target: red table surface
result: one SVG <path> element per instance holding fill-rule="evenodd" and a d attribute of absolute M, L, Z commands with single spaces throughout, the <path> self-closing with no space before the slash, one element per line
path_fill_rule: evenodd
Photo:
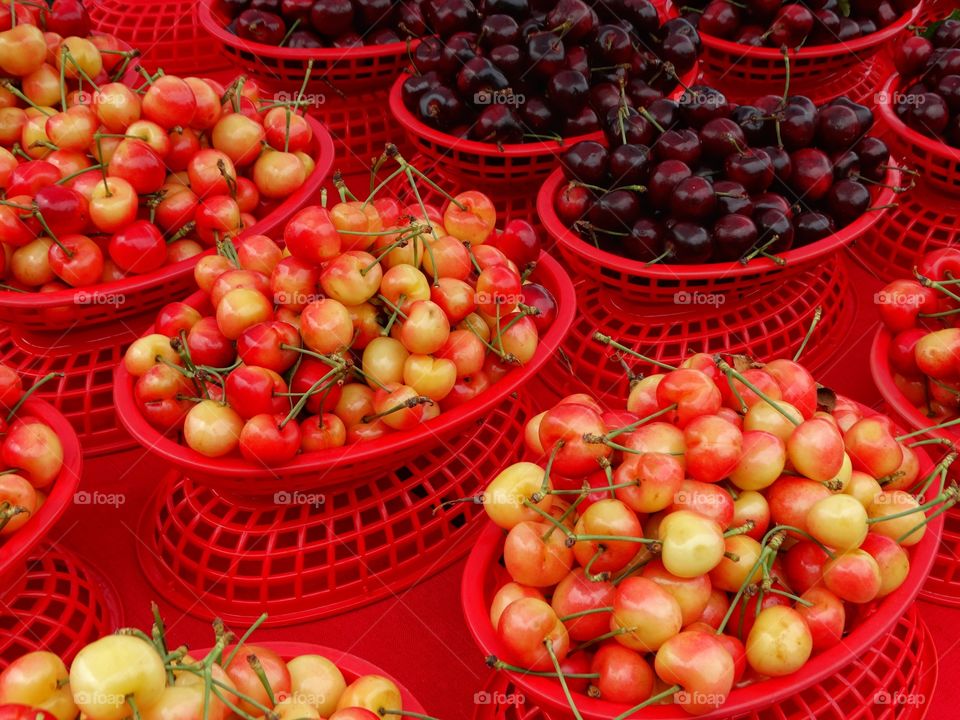
<path fill-rule="evenodd" d="M 392 598 L 340 616 L 295 626 L 260 630 L 253 639 L 285 639 L 320 643 L 357 654 L 376 664 L 405 683 L 430 714 L 448 720 L 471 718 L 475 707 L 473 698 L 489 674 L 480 652 L 471 639 L 461 613 L 459 586 L 463 561 L 409 589 L 397 592 Z M 126 624 L 146 628 L 150 622 L 150 600 L 157 600 L 167 623 L 169 641 L 196 647 L 210 646 L 212 633 L 208 623 L 177 610 L 151 589 L 140 569 L 136 553 L 138 519 L 148 494 L 162 476 L 162 464 L 141 450 L 89 460 L 81 489 L 123 494 L 124 502 L 117 507 L 101 505 L 73 505 L 53 534 L 110 578 L 122 601 Z M 868 353 L 878 322 L 873 296 L 882 283 L 858 270 L 853 274 L 859 303 L 857 328 L 837 348 L 833 362 L 817 374 L 821 382 L 875 408 L 881 405 L 869 374 Z M 934 698 L 927 698 L 931 720 L 960 717 L 958 685 L 950 675 L 960 667 L 960 610 L 922 603 L 922 611 L 937 646 L 941 676 Z"/>

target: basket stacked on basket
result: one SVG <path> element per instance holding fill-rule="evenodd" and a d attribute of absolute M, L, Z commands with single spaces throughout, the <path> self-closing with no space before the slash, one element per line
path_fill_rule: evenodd
<path fill-rule="evenodd" d="M 254 265 L 221 263 L 200 285 L 206 290 L 160 311 L 155 328 L 131 347 L 116 376 L 116 403 L 121 421 L 139 443 L 175 467 L 144 514 L 144 562 L 150 580 L 187 608 L 193 593 L 203 591 L 206 607 L 225 617 L 255 617 L 267 610 L 273 623 L 291 623 L 336 613 L 408 587 L 466 553 L 477 508 L 447 501 L 477 492 L 518 453 L 529 400 L 524 388 L 557 349 L 574 315 L 572 285 L 559 264 L 544 254 L 524 279 L 504 238 L 518 229 L 493 230 L 496 211 L 489 199 L 474 190 L 454 197 L 443 213 L 431 205 L 403 207 L 390 198 L 307 207 L 280 232 L 292 256 Z M 523 257 L 532 249 L 516 244 Z"/>

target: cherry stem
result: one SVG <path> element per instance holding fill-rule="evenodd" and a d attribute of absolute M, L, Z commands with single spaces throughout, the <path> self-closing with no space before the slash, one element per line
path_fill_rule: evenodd
<path fill-rule="evenodd" d="M 551 533 L 553 529 L 560 529 L 568 538 L 573 537 L 574 533 L 565 525 L 559 520 L 546 511 L 541 508 L 527 498 L 522 498 L 522 504 L 544 518 L 552 526 L 549 530 Z M 548 538 L 545 532 L 544 538 Z"/>
<path fill-rule="evenodd" d="M 297 417 L 310 398 L 322 389 L 327 381 L 337 375 L 342 375 L 344 368 L 334 368 L 314 383 L 311 386 L 300 398 L 283 421 L 277 426 L 282 430 L 288 422 Z"/>
<path fill-rule="evenodd" d="M 548 540 L 556 527 L 561 526 L 566 535 L 568 529 L 563 523 L 575 512 L 577 508 L 587 497 L 587 493 L 584 492 L 556 519 L 558 524 L 552 524 L 541 538 L 545 544 Z M 539 511 L 539 507 L 535 506 Z"/>
<path fill-rule="evenodd" d="M 66 45 L 61 45 L 61 53 L 74 67 L 78 74 L 92 86 L 96 92 L 101 91 L 99 87 L 75 59 L 69 49 Z"/>
<path fill-rule="evenodd" d="M 370 415 L 363 416 L 361 419 L 363 423 L 369 423 L 373 421 L 404 409 L 411 409 L 421 405 L 427 404 L 431 405 L 435 403 L 433 400 L 424 396 L 416 396 L 397 404 L 390 408 L 381 412 Z"/>
<path fill-rule="evenodd" d="M 663 700 L 674 695 L 683 688 L 679 685 L 674 685 L 638 704 L 620 715 L 616 716 L 613 720 L 625 720 L 635 713 L 645 708 L 658 703 Z"/>
<path fill-rule="evenodd" d="M 806 347 L 822 317 L 822 307 L 817 306 L 815 310 L 813 319 L 801 344 L 793 357 L 793 361 L 797 362 L 805 350 Z"/>
<path fill-rule="evenodd" d="M 898 436 L 895 439 L 899 442 L 933 431 L 953 427 L 960 424 L 960 418 L 955 418 L 955 419 L 909 433 Z"/>
<path fill-rule="evenodd" d="M 590 615 L 596 614 L 613 612 L 614 608 L 612 607 L 602 607 L 598 608 L 593 608 L 573 613 L 560 617 L 559 620 L 564 623 L 574 619 Z"/>
<path fill-rule="evenodd" d="M 141 715 L 133 693 L 131 693 L 125 697 L 125 700 L 130 707 L 132 711 L 132 715 L 135 720 L 141 720 Z"/>
<path fill-rule="evenodd" d="M 49 117 L 55 114 L 55 113 L 48 109 L 38 105 L 31 100 L 18 89 L 16 87 L 10 80 L 5 80 L 0 82 L 0 86 L 25 103 L 30 107 Z"/>
<path fill-rule="evenodd" d="M 671 371 L 678 368 L 664 363 L 644 355 L 621 344 L 610 337 L 599 332 L 593 334 L 593 340 L 600 343 L 614 348 L 620 351 L 628 354 L 656 367 Z"/>
<path fill-rule="evenodd" d="M 56 181 L 54 184 L 61 185 L 66 183 L 75 178 L 88 172 L 100 170 L 104 166 L 101 164 L 97 164 L 78 170 Z"/>
<path fill-rule="evenodd" d="M 660 262 L 664 259 L 669 256 L 672 250 L 668 249 L 665 250 L 659 255 L 653 259 L 645 263 L 644 267 L 649 267 L 654 265 Z M 623 233 L 625 237 L 628 233 Z"/>
<path fill-rule="evenodd" d="M 486 658 L 486 664 L 491 668 L 497 670 L 504 670 L 518 674 L 529 676 L 539 677 L 558 678 L 557 672 L 541 671 L 534 671 L 507 663 L 502 661 L 495 656 L 491 655 Z M 601 675 L 598 673 L 565 673 L 565 677 L 569 679 L 597 679 Z"/>
<path fill-rule="evenodd" d="M 550 476 L 555 457 L 564 446 L 565 442 L 562 439 L 557 441 L 552 449 L 547 461 L 544 471 L 544 476 L 539 490 L 531 498 L 532 502 L 539 503 L 550 490 Z"/>
<path fill-rule="evenodd" d="M 928 510 L 944 502 L 949 501 L 954 505 L 960 497 L 960 493 L 955 486 L 948 489 L 930 501 L 912 508 L 889 515 L 869 518 L 865 521 L 868 525 L 889 520 L 897 519 L 903 517 Z"/>
<path fill-rule="evenodd" d="M 933 445 L 943 445 L 952 447 L 953 443 L 949 440 L 945 438 L 932 438 L 930 439 L 922 440 L 907 444 L 907 447 L 913 448 L 922 446 Z"/>
<path fill-rule="evenodd" d="M 919 491 L 914 494 L 919 502 L 926 495 L 927 491 L 935 478 L 939 475 L 941 479 L 941 493 L 942 491 L 942 486 L 945 481 L 948 469 L 957 458 L 957 452 L 951 452 L 942 458 L 924 480 L 922 486 Z"/>
<path fill-rule="evenodd" d="M 796 534 L 817 545 L 831 559 L 835 559 L 836 553 L 823 543 L 814 537 L 808 532 L 800 528 L 789 525 L 778 525 L 766 534 L 769 536 L 771 532 L 778 532 L 782 531 Z"/>
<path fill-rule="evenodd" d="M 953 292 L 942 283 L 931 279 L 924 276 L 914 269 L 915 276 L 922 286 L 934 289 L 946 295 L 956 301 L 960 302 L 960 296 Z"/>
<path fill-rule="evenodd" d="M 592 566 L 596 560 L 606 552 L 606 548 L 602 544 L 598 546 L 596 551 L 584 567 L 584 577 L 591 582 L 603 582 L 609 580 L 609 572 L 602 572 L 598 574 L 592 574 Z"/>
<path fill-rule="evenodd" d="M 625 569 L 615 578 L 611 582 L 612 586 L 617 586 L 630 576 L 635 572 L 641 569 L 651 562 L 656 556 L 656 546 L 651 546 L 647 548 L 651 554 L 643 559 L 636 562 Z"/>
<path fill-rule="evenodd" d="M 297 17 L 291 25 L 289 29 L 279 44 L 279 47 L 284 47 L 289 39 L 290 37 L 300 24 L 302 18 Z"/>
<path fill-rule="evenodd" d="M 73 258 L 75 253 L 62 244 L 62 243 L 49 226 L 42 214 L 38 209 L 34 209 L 33 215 L 46 233 L 57 246 L 63 251 L 67 258 Z"/>
<path fill-rule="evenodd" d="M 578 542 L 629 542 L 643 544 L 659 544 L 660 540 L 642 537 L 627 536 L 582 534 L 571 534 L 568 538 L 567 545 L 571 547 Z"/>
<path fill-rule="evenodd" d="M 293 346 L 286 343 L 281 343 L 280 348 L 284 350 L 288 350 L 303 354 L 320 360 L 329 366 L 335 368 L 342 368 L 346 367 L 346 363 L 341 358 L 334 358 L 297 346 Z"/>
<path fill-rule="evenodd" d="M 734 611 L 750 584 L 750 580 L 763 565 L 768 557 L 775 556 L 786 535 L 779 528 L 774 528 L 764 536 L 763 549 L 751 569 L 747 574 L 744 582 L 738 589 L 721 623 L 716 630 L 717 635 L 722 634 Z"/>
<path fill-rule="evenodd" d="M 275 694 L 262 665 L 258 657 L 254 654 L 251 654 L 246 657 L 248 663 L 258 678 L 268 696 L 271 705 L 276 706 L 276 701 Z"/>
<path fill-rule="evenodd" d="M 378 708 L 377 713 L 382 717 L 389 715 L 393 715 L 416 718 L 420 720 L 438 720 L 438 719 L 428 715 L 412 711 L 400 710 L 393 710 L 382 708 Z"/>
<path fill-rule="evenodd" d="M 610 440 L 622 434 L 631 432 L 640 426 L 654 419 L 677 409 L 678 403 L 673 403 L 641 419 L 615 430 L 608 432 L 603 437 L 608 440 Z"/>
<path fill-rule="evenodd" d="M 8 502 L 3 502 L 0 506 L 0 530 L 3 530 L 10 521 L 15 517 L 21 514 L 28 513 L 27 508 L 20 506 L 13 506 Z"/>
<path fill-rule="evenodd" d="M 35 393 L 40 387 L 56 378 L 62 378 L 65 374 L 58 372 L 54 372 L 46 375 L 33 384 L 29 389 L 25 391 L 9 411 L 6 417 L 6 422 L 10 423 L 19 409 L 33 393 Z"/>
<path fill-rule="evenodd" d="M 268 614 L 264 613 L 259 616 L 249 628 L 244 632 L 231 652 L 227 657 L 224 662 L 220 663 L 223 667 L 229 666 L 240 649 L 253 633 L 267 620 Z"/>
<path fill-rule="evenodd" d="M 584 720 L 578 709 L 574 701 L 562 669 L 553 647 L 552 639 L 548 637 L 544 641 L 545 646 L 556 671 L 558 678 L 567 701 L 576 720 Z"/>
<path fill-rule="evenodd" d="M 902 543 L 915 532 L 919 530 L 931 521 L 948 510 L 956 504 L 960 498 L 955 496 L 946 502 L 922 521 L 901 536 L 895 541 L 898 543 Z"/>
<path fill-rule="evenodd" d="M 733 377 L 744 385 L 791 422 L 795 426 L 801 425 L 801 421 L 784 411 L 781 407 L 754 384 L 733 368 L 718 355 L 714 357 L 717 366 L 728 378 Z"/>
<path fill-rule="evenodd" d="M 752 531 L 755 527 L 755 523 L 752 519 L 747 521 L 741 526 L 727 530 L 723 535 L 726 538 L 738 535 L 746 534 Z"/>

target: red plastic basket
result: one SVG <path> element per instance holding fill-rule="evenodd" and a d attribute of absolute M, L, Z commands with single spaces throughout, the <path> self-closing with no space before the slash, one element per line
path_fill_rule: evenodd
<path fill-rule="evenodd" d="M 132 276 L 119 281 L 46 293 L 22 293 L 0 290 L 0 317 L 10 325 L 50 335 L 53 342 L 60 343 L 59 331 L 67 331 L 94 325 L 112 323 L 154 310 L 176 298 L 183 297 L 195 288 L 193 270 L 197 256 L 149 273 Z M 278 204 L 246 233 L 269 234 L 283 225 L 291 215 L 311 201 L 318 201 L 318 191 L 333 166 L 333 143 L 328 131 L 316 120 L 309 118 L 313 133 L 315 170 L 299 190 Z"/>
<path fill-rule="evenodd" d="M 482 418 L 539 372 L 558 347 L 569 329 L 575 313 L 575 293 L 570 279 L 556 261 L 544 254 L 531 277 L 551 291 L 557 302 L 559 315 L 541 339 L 535 355 L 526 365 L 513 370 L 475 400 L 445 413 L 409 431 L 393 433 L 374 441 L 352 444 L 322 452 L 302 455 L 282 466 L 266 468 L 237 457 L 211 459 L 161 434 L 142 417 L 133 400 L 134 379 L 121 363 L 117 368 L 115 380 L 115 402 L 120 420 L 134 438 L 153 453 L 179 468 L 193 480 L 211 487 L 231 491 L 239 490 L 248 495 L 268 495 L 278 491 L 320 487 L 396 466 L 445 442 L 473 422 Z M 187 299 L 188 303 L 198 305 L 206 298 L 200 292 Z"/>
<path fill-rule="evenodd" d="M 506 466 L 519 459 L 523 451 L 523 427 L 529 414 L 524 403 L 508 400 L 463 431 L 457 444 L 418 455 L 390 472 L 356 474 L 353 482 L 323 490 L 323 494 L 284 489 L 267 498 L 247 499 L 207 488 L 172 472 L 143 513 L 138 551 L 141 564 L 153 587 L 177 606 L 193 614 L 248 621 L 268 611 L 268 624 L 290 624 L 344 612 L 400 592 L 462 558 L 470 549 L 479 527 L 473 520 L 483 512 L 480 505 L 460 502 L 438 510 L 442 502 L 475 495 Z"/>
<path fill-rule="evenodd" d="M 122 611 L 116 595 L 106 580 L 65 549 L 50 546 L 35 548 L 26 559 L 25 567 L 14 576 L 8 573 L 2 577 L 7 588 L 0 598 L 0 671 L 23 654 L 37 650 L 46 650 L 57 654 L 68 666 L 77 652 L 88 643 L 113 631 L 122 623 Z"/>
<path fill-rule="evenodd" d="M 925 598 L 943 605 L 960 606 L 960 511 L 953 509 L 946 513 L 946 519 L 941 546 L 932 570 L 922 593 Z M 873 380 L 888 408 L 912 430 L 919 430 L 929 427 L 937 422 L 928 418 L 906 398 L 894 382 L 889 360 L 889 348 L 891 340 L 889 332 L 881 328 L 876 335 L 871 350 L 870 363 Z M 930 436 L 944 438 L 954 443 L 960 442 L 960 430 L 952 427 L 929 432 Z"/>
<path fill-rule="evenodd" d="M 879 278 L 888 281 L 901 277 L 919 262 L 925 254 L 937 249 L 957 244 L 960 239 L 960 202 L 955 195 L 950 197 L 916 187 L 899 196 L 897 200 L 898 206 L 885 213 L 872 232 L 861 237 L 850 249 L 857 260 Z"/>
<path fill-rule="evenodd" d="M 942 19 L 948 15 L 952 10 L 956 8 L 956 4 L 951 0 L 923 0 L 921 13 L 918 19 L 918 24 L 924 24 L 936 21 Z"/>
<path fill-rule="evenodd" d="M 839 672 L 772 707 L 737 716 L 731 720 L 849 720 L 852 716 L 862 720 L 922 720 L 925 716 L 936 685 L 938 673 L 938 658 L 935 645 L 917 607 L 913 605 L 897 622 L 896 626 L 884 637 Z M 496 672 L 490 676 L 484 689 L 475 694 L 476 708 L 472 720 L 560 720 L 526 699 L 522 688 L 513 684 L 508 677 Z"/>
<path fill-rule="evenodd" d="M 275 651 L 285 662 L 302 655 L 319 655 L 329 660 L 340 670 L 348 684 L 364 675 L 380 675 L 392 681 L 400 692 L 403 704 L 403 710 L 409 712 L 424 713 L 424 708 L 406 687 L 405 687 L 392 676 L 371 662 L 344 651 L 316 644 L 291 641 L 261 641 L 254 639 L 254 644 Z M 204 657 L 209 651 L 209 647 L 196 652 L 197 656 Z"/>
<path fill-rule="evenodd" d="M 674 367 L 695 352 L 746 354 L 760 361 L 794 355 L 810 328 L 817 306 L 822 309 L 822 318 L 804 354 L 804 364 L 813 370 L 830 358 L 854 325 L 857 303 L 844 258 L 838 256 L 834 262 L 795 273 L 777 285 L 745 290 L 737 296 L 702 296 L 723 304 L 707 305 L 645 305 L 634 303 L 588 278 L 576 284 L 579 314 L 561 348 L 562 356 L 547 366 L 542 374 L 550 386 L 567 389 L 574 385 L 615 407 L 623 404 L 629 392 L 629 382 L 624 368 L 608 347 L 591 339 L 599 330 L 633 350 Z M 622 359 L 637 375 L 661 371 L 628 355 Z"/>
<path fill-rule="evenodd" d="M 518 185 L 539 185 L 557 165 L 559 156 L 570 146 L 581 140 L 602 140 L 602 132 L 597 132 L 555 141 L 545 141 L 500 145 L 461 138 L 435 130 L 422 122 L 407 109 L 402 100 L 402 84 L 408 76 L 405 72 L 397 78 L 390 90 L 389 103 L 391 114 L 403 128 L 416 151 L 434 165 L 441 166 L 446 174 L 487 192 L 500 183 L 502 193 L 518 192 Z M 685 88 L 696 83 L 700 66 L 695 66 L 680 82 L 672 96 L 679 97 Z"/>
<path fill-rule="evenodd" d="M 217 0 L 200 0 L 197 7 L 198 19 L 203 28 L 220 43 L 222 51 L 231 64 L 249 76 L 263 82 L 266 87 L 278 90 L 300 90 L 309 59 L 314 61 L 311 86 L 322 92 L 324 88 L 349 96 L 372 89 L 386 89 L 400 71 L 408 58 L 408 50 L 415 46 L 416 41 L 346 48 L 332 48 L 310 49 L 284 48 L 245 40 L 227 30 L 224 13 Z"/>
<path fill-rule="evenodd" d="M 59 475 L 50 489 L 46 500 L 36 514 L 15 533 L 0 540 L 0 578 L 7 579 L 21 570 L 24 558 L 47 536 L 53 526 L 73 502 L 82 474 L 83 462 L 79 441 L 76 434 L 62 414 L 49 404 L 31 396 L 17 412 L 18 417 L 34 416 L 51 428 L 60 440 L 63 450 L 63 464 Z"/>
<path fill-rule="evenodd" d="M 678 293 L 731 295 L 765 288 L 769 291 L 792 277 L 819 265 L 829 265 L 830 256 L 869 232 L 887 210 L 872 210 L 845 228 L 816 242 L 778 254 L 786 263 L 782 266 L 766 258 L 756 258 L 745 265 L 737 261 L 690 265 L 662 264 L 650 265 L 604 251 L 585 241 L 564 225 L 556 214 L 554 202 L 557 192 L 565 181 L 561 170 L 556 170 L 539 189 L 537 207 L 541 222 L 574 277 L 585 277 L 601 283 L 622 297 L 641 302 L 675 304 Z M 886 186 L 875 196 L 874 205 L 887 205 L 894 197 L 894 190 Z M 899 170 L 889 170 L 885 184 L 896 187 L 900 180 Z"/>
<path fill-rule="evenodd" d="M 789 676 L 768 679 L 754 685 L 733 689 L 722 708 L 700 716 L 706 720 L 729 719 L 777 705 L 789 709 L 790 699 L 846 669 L 857 658 L 864 657 L 872 646 L 890 631 L 913 603 L 934 561 L 943 527 L 943 518 L 939 516 L 931 521 L 923 539 L 912 549 L 909 575 L 903 585 L 879 602 L 874 612 L 867 617 L 837 645 L 817 655 L 815 660 Z M 489 605 L 496 588 L 505 532 L 488 521 L 467 561 L 461 589 L 464 614 L 473 637 L 484 653 L 502 656 L 504 650 L 490 623 Z M 557 682 L 551 679 L 504 671 L 511 681 L 523 689 L 524 694 L 558 720 L 569 718 L 569 708 Z M 581 694 L 576 699 L 579 710 L 587 720 L 609 720 L 628 710 L 627 706 L 587 697 Z M 690 717 L 680 707 L 668 705 L 645 708 L 637 717 L 662 720 L 680 720 Z M 930 459 L 921 453 L 921 467 L 930 468 Z M 931 488 L 927 497 L 934 497 L 937 488 Z M 864 704 L 864 698 L 858 698 L 856 707 Z"/>
<path fill-rule="evenodd" d="M 903 83 L 899 74 L 893 74 L 887 81 L 878 96 L 879 121 L 888 131 L 886 138 L 894 158 L 903 157 L 908 165 L 920 173 L 918 184 L 921 189 L 929 189 L 955 198 L 960 189 L 960 149 L 952 147 L 936 139 L 928 137 L 907 127 L 896 114 L 894 106 L 903 89 Z"/>
<path fill-rule="evenodd" d="M 890 25 L 865 37 L 835 44 L 807 47 L 797 50 L 789 50 L 790 94 L 807 95 L 816 102 L 823 102 L 848 93 L 858 85 L 863 76 L 857 71 L 878 59 L 884 46 L 901 31 L 916 20 L 921 9 L 917 6 Z M 701 33 L 703 48 L 701 59 L 705 82 L 729 94 L 731 100 L 749 100 L 769 93 L 782 94 L 787 83 L 787 66 L 780 48 L 753 47 Z"/>
<path fill-rule="evenodd" d="M 0 327 L 0 362 L 16 370 L 28 387 L 51 372 L 59 372 L 64 376 L 42 386 L 34 396 L 49 403 L 62 413 L 82 440 L 82 452 L 88 457 L 115 452 L 137 445 L 118 422 L 113 401 L 113 372 L 130 343 L 140 336 L 149 321 L 139 317 L 111 325 L 67 332 L 54 336 L 35 333 L 17 328 Z"/>
<path fill-rule="evenodd" d="M 185 76 L 200 73 L 207 75 L 230 67 L 211 38 L 198 21 L 195 3 L 182 0 L 174 2 L 157 2 L 153 0 L 94 0 L 86 5 L 93 27 L 98 31 L 110 34 L 138 49 L 141 53 L 140 63 L 152 71 L 161 68 L 169 74 Z"/>

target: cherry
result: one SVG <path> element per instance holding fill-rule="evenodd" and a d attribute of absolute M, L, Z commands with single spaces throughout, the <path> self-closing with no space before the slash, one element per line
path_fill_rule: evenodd
<path fill-rule="evenodd" d="M 551 648 L 558 659 L 566 657 L 569 647 L 569 636 L 566 629 L 552 608 L 545 601 L 531 597 L 525 597 L 514 601 L 503 610 L 497 628 L 497 636 L 508 652 L 508 659 L 519 663 L 522 667 L 542 671 L 555 669 L 545 643 L 549 642 Z"/>
<path fill-rule="evenodd" d="M 678 160 L 666 160 L 657 164 L 652 170 L 647 186 L 648 190 L 647 194 L 651 204 L 657 208 L 666 208 L 671 200 L 674 190 L 681 181 L 692 176 L 692 171 L 686 164 Z"/>
<path fill-rule="evenodd" d="M 764 192 L 773 182 L 775 174 L 772 158 L 763 150 L 754 148 L 736 152 L 727 156 L 724 162 L 724 168 L 727 176 L 731 181 L 739 183 L 751 194 Z"/>
<path fill-rule="evenodd" d="M 727 260 L 735 260 L 741 258 L 752 248 L 756 245 L 759 235 L 756 224 L 747 216 L 736 214 L 728 214 L 720 218 L 714 225 L 712 231 L 718 257 Z"/>

